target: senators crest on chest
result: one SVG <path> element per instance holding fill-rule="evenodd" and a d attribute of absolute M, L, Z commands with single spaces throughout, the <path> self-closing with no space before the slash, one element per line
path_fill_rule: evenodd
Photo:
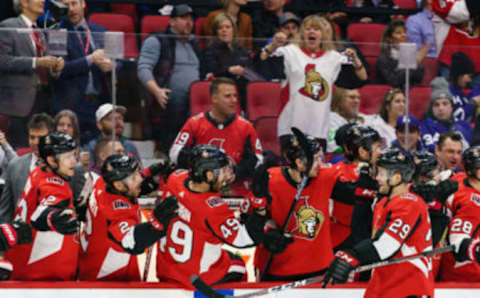
<path fill-rule="evenodd" d="M 309 240 L 314 240 L 319 233 L 322 227 L 325 220 L 325 216 L 323 212 L 315 208 L 308 203 L 309 199 L 309 196 L 302 196 L 297 203 L 295 207 L 295 212 L 286 227 L 286 231 L 294 237 Z"/>

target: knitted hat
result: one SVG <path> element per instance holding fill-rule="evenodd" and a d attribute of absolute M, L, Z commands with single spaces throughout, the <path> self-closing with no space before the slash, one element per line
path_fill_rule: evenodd
<path fill-rule="evenodd" d="M 430 100 L 432 104 L 436 99 L 445 98 L 449 99 L 452 103 L 453 106 L 453 96 L 450 91 L 449 89 L 449 85 L 445 78 L 441 77 L 436 77 L 435 79 L 431 81 L 430 85 L 432 88 L 432 92 Z"/>
<path fill-rule="evenodd" d="M 451 56 L 451 60 L 450 77 L 456 80 L 460 75 L 467 74 L 474 74 L 475 70 L 474 65 L 472 61 L 465 53 L 461 52 L 456 52 Z"/>

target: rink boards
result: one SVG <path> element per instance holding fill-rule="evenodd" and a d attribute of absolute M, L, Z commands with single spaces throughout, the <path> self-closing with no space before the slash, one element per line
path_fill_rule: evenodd
<path fill-rule="evenodd" d="M 5 298 L 17 298 L 21 297 L 38 298 L 129 298 L 137 297 L 148 298 L 175 297 L 181 298 L 198 297 L 204 297 L 200 293 L 176 288 L 164 283 L 116 282 L 2 282 L 0 285 L 0 297 Z M 339 297 L 363 297 L 365 284 L 357 284 L 345 286 L 336 286 L 335 288 L 323 289 L 319 286 L 300 289 L 287 290 L 262 297 L 299 297 L 303 298 L 318 297 L 330 297 L 334 298 Z M 456 297 L 467 298 L 480 297 L 480 283 L 439 283 L 436 285 L 435 298 L 452 298 Z M 278 285 L 274 283 L 233 283 L 227 285 L 225 289 L 220 290 L 223 294 L 234 295 L 238 295 L 263 288 Z"/>

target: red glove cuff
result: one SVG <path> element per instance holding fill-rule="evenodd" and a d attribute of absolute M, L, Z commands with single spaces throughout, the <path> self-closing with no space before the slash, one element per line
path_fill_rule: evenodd
<path fill-rule="evenodd" d="M 148 219 L 151 224 L 155 229 L 160 231 L 164 231 L 164 227 L 162 223 L 156 219 L 152 212 L 148 214 Z"/>
<path fill-rule="evenodd" d="M 258 210 L 259 209 L 263 209 L 267 206 L 267 202 L 266 198 L 261 197 L 249 196 L 249 198 L 248 198 L 253 208 Z"/>
<path fill-rule="evenodd" d="M 2 232 L 10 247 L 14 246 L 17 243 L 18 239 L 17 233 L 11 224 L 1 224 L 0 227 L 2 230 Z"/>
<path fill-rule="evenodd" d="M 359 261 L 352 255 L 349 253 L 345 251 L 340 250 L 336 252 L 335 257 L 340 259 L 351 265 L 352 267 L 356 267 L 359 265 Z"/>
<path fill-rule="evenodd" d="M 365 197 L 368 198 L 375 199 L 376 197 L 376 191 L 374 190 L 358 187 L 355 190 L 355 196 Z"/>
<path fill-rule="evenodd" d="M 477 262 L 476 254 L 477 246 L 480 245 L 480 240 L 478 239 L 476 239 L 471 241 L 467 248 L 467 253 L 468 259 L 474 262 Z"/>
<path fill-rule="evenodd" d="M 140 171 L 141 176 L 144 178 L 148 178 L 152 176 L 151 172 L 149 168 L 144 168 L 144 169 Z"/>

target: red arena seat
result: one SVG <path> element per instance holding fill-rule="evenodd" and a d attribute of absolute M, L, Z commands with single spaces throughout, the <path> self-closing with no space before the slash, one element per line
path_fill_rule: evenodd
<path fill-rule="evenodd" d="M 392 87 L 388 85 L 377 85 L 371 84 L 373 85 L 366 85 L 359 89 L 361 95 L 360 112 L 367 114 L 374 114 L 378 112 L 380 108 L 381 103 L 385 95 Z"/>
<path fill-rule="evenodd" d="M 157 31 L 165 31 L 167 28 L 170 22 L 170 16 L 154 15 L 148 15 L 142 18 L 140 27 L 141 33 L 141 37 L 142 43 L 144 40 L 148 35 L 150 33 Z"/>
<path fill-rule="evenodd" d="M 281 151 L 279 141 L 277 135 L 277 127 L 278 117 L 274 116 L 264 116 L 266 117 L 261 117 L 255 120 L 254 125 L 258 136 L 262 145 L 263 149 L 272 151 L 274 153 L 278 156 L 281 156 Z"/>
<path fill-rule="evenodd" d="M 200 17 L 196 19 L 194 27 L 194 33 L 198 41 L 198 44 L 201 50 L 205 49 L 207 46 L 209 42 L 209 37 L 207 37 L 204 31 L 204 24 L 206 20 L 206 17 Z"/>
<path fill-rule="evenodd" d="M 417 9 L 417 5 L 415 0 L 393 0 L 393 3 L 400 9 Z"/>
<path fill-rule="evenodd" d="M 190 86 L 190 111 L 192 116 L 193 116 L 202 112 L 206 112 L 210 107 L 211 103 L 210 99 L 209 90 L 211 83 L 211 81 L 195 81 Z"/>
<path fill-rule="evenodd" d="M 136 5 L 131 3 L 112 3 L 111 2 L 110 7 L 111 12 L 116 13 L 123 14 L 131 16 L 135 24 L 138 20 Z"/>
<path fill-rule="evenodd" d="M 430 83 L 439 73 L 439 63 L 437 59 L 436 58 L 432 58 L 426 57 L 424 60 L 424 75 L 422 81 L 419 85 L 420 86 L 424 87 L 428 87 Z"/>
<path fill-rule="evenodd" d="M 428 108 L 430 101 L 430 97 L 432 92 L 432 88 L 428 87 L 413 87 L 409 93 L 409 113 L 414 115 L 420 119 L 422 119 L 424 113 Z"/>
<path fill-rule="evenodd" d="M 380 53 L 380 46 L 381 37 L 386 26 L 387 25 L 382 24 L 368 23 L 370 24 L 358 23 L 353 23 L 348 26 L 347 31 L 347 37 L 351 39 L 355 44 L 364 56 L 370 56 L 378 57 Z"/>
<path fill-rule="evenodd" d="M 252 122 L 259 118 L 263 116 L 279 116 L 281 109 L 281 102 L 280 98 L 281 88 L 281 84 L 276 82 L 253 82 L 248 84 L 247 89 L 247 107 L 248 117 Z"/>
<path fill-rule="evenodd" d="M 94 13 L 89 16 L 89 21 L 102 26 L 106 27 L 108 31 L 125 32 L 124 41 L 124 46 L 125 58 L 138 58 L 138 49 L 135 31 L 134 23 L 132 17 L 123 14 L 111 13 Z"/>

